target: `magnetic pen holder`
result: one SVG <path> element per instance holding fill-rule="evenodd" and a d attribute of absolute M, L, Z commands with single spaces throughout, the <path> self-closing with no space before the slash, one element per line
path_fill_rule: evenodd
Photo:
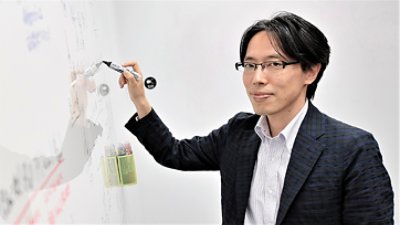
<path fill-rule="evenodd" d="M 104 181 L 106 187 L 119 186 L 133 185 L 137 183 L 136 169 L 135 162 L 134 158 L 132 154 L 128 155 L 118 156 L 101 156 L 101 162 Z"/>

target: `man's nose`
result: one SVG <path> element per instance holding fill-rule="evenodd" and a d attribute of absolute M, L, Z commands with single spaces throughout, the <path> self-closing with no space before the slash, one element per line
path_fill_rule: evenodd
<path fill-rule="evenodd" d="M 265 84 L 268 82 L 267 77 L 267 76 L 264 72 L 262 66 L 258 66 L 254 72 L 253 79 L 253 83 L 254 85 Z"/>

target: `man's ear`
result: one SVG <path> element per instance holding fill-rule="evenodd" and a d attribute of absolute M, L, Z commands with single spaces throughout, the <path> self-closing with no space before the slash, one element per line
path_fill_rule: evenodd
<path fill-rule="evenodd" d="M 309 85 L 313 83 L 316 79 L 319 72 L 321 68 L 321 64 L 319 63 L 317 64 L 312 66 L 306 73 L 306 75 L 305 84 Z"/>

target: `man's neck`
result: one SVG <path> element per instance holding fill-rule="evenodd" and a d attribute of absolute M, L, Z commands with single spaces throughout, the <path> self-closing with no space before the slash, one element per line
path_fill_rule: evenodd
<path fill-rule="evenodd" d="M 304 102 L 303 102 L 276 114 L 269 115 L 265 115 L 269 126 L 271 137 L 274 137 L 280 133 L 300 111 L 306 103 L 308 101 L 304 100 Z"/>

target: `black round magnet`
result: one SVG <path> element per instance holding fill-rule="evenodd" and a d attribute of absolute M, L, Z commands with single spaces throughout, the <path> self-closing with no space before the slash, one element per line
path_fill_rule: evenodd
<path fill-rule="evenodd" d="M 144 84 L 147 89 L 152 89 L 156 87 L 157 83 L 156 79 L 152 77 L 148 77 L 144 80 Z"/>

